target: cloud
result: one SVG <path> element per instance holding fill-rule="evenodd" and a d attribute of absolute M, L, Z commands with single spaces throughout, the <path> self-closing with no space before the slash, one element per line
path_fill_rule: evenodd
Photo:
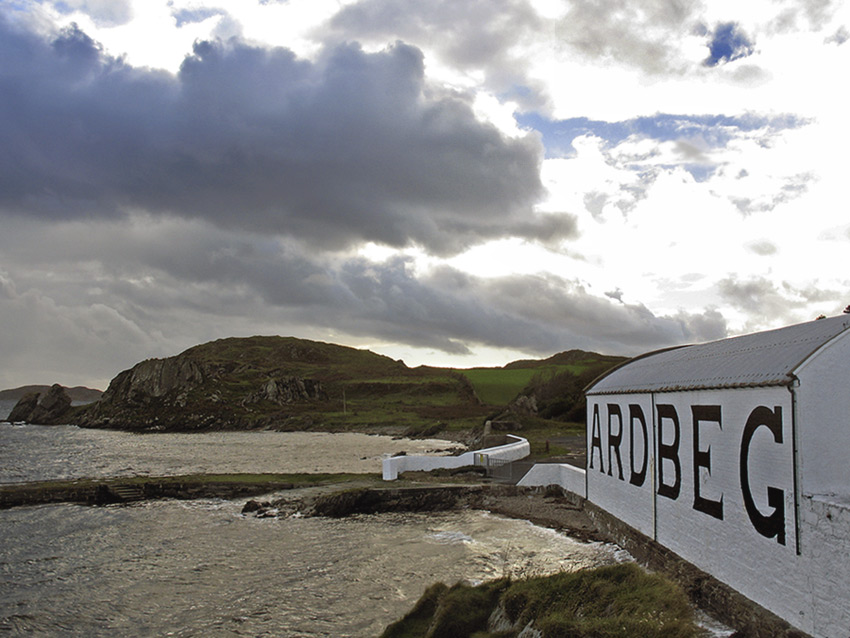
<path fill-rule="evenodd" d="M 777 253 L 778 249 L 773 242 L 766 240 L 752 242 L 747 245 L 747 249 L 760 256 L 769 256 Z"/>
<path fill-rule="evenodd" d="M 0 317 L 7 329 L 0 345 L 11 369 L 34 371 L 51 359 L 58 368 L 86 367 L 88 376 L 107 380 L 121 369 L 149 356 L 166 356 L 203 341 L 232 335 L 281 334 L 346 343 L 383 341 L 467 356 L 479 347 L 509 348 L 543 356 L 574 347 L 620 354 L 636 354 L 651 348 L 721 337 L 726 325 L 717 312 L 687 312 L 659 315 L 640 304 L 595 295 L 575 279 L 548 274 L 535 274 L 480 277 L 446 265 L 421 270 L 410 257 L 392 257 L 382 261 L 312 252 L 293 241 L 255 233 L 219 229 L 202 221 L 135 216 L 123 221 L 62 223 L 49 226 L 18 220 L 0 240 L 0 254 L 5 260 L 0 276 Z"/>
<path fill-rule="evenodd" d="M 778 7 L 778 12 L 771 22 L 772 29 L 781 33 L 796 30 L 810 29 L 814 31 L 819 31 L 829 23 L 837 9 L 842 3 L 834 0 L 780 0 L 776 3 Z"/>
<path fill-rule="evenodd" d="M 202 22 L 210 18 L 220 16 L 226 16 L 227 14 L 223 9 L 219 8 L 206 7 L 186 8 L 178 8 L 171 6 L 171 12 L 176 22 L 176 26 L 179 28 L 187 24 L 192 24 Z"/>
<path fill-rule="evenodd" d="M 0 295 L 0 322 L 3 326 L 0 336 L 0 349 L 3 353 L 3 369 L 0 373 L 0 387 L 13 387 L 27 383 L 62 383 L 67 385 L 86 384 L 105 387 L 104 382 L 120 371 L 116 366 L 128 367 L 159 349 L 154 335 L 146 334 L 144 330 L 112 307 L 101 304 L 88 306 L 77 303 L 69 305 L 60 303 L 36 290 L 28 290 L 12 296 Z"/>
<path fill-rule="evenodd" d="M 513 234 L 531 240 L 545 239 L 552 228 L 532 215 L 532 207 L 542 194 L 539 172 L 541 149 L 536 136 L 507 139 L 493 126 L 476 120 L 467 98 L 435 91 L 425 80 L 422 53 L 401 42 L 379 53 L 366 53 L 355 45 L 339 45 L 313 62 L 298 59 L 287 49 L 255 47 L 239 41 L 197 43 L 177 75 L 135 68 L 108 56 L 82 31 L 71 27 L 49 42 L 0 20 L 0 49 L 6 61 L 0 81 L 0 141 L 0 211 L 49 219 L 120 218 L 132 210 L 206 220 L 226 228 L 253 230 L 291 236 L 320 248 L 337 250 L 368 240 L 396 247 L 418 245 L 435 254 L 450 254 L 482 240 Z"/>
<path fill-rule="evenodd" d="M 591 59 L 602 59 L 637 68 L 646 74 L 682 74 L 687 68 L 688 62 L 682 59 L 679 43 L 682 35 L 691 32 L 697 25 L 702 3 L 698 1 L 680 0 L 669 2 L 654 0 L 633 0 L 629 2 L 608 3 L 595 1 L 571 3 L 569 10 L 559 25 L 558 32 L 567 44 Z"/>
<path fill-rule="evenodd" d="M 87 14 L 98 26 L 111 27 L 123 25 L 131 21 L 134 15 L 131 0 L 63 0 L 51 3 L 58 11 L 71 13 L 77 11 Z"/>
<path fill-rule="evenodd" d="M 814 304 L 835 304 L 830 314 L 838 314 L 842 306 L 841 301 L 844 293 L 823 287 L 815 280 L 804 286 L 794 285 L 786 281 L 775 282 L 763 277 L 754 276 L 743 279 L 735 275 L 718 282 L 717 287 L 721 296 L 729 305 L 742 311 L 749 317 L 745 329 L 754 329 L 811 320 L 817 317 L 809 315 Z"/>
<path fill-rule="evenodd" d="M 366 41 L 381 44 L 400 38 L 426 48 L 446 66 L 468 72 L 483 71 L 486 76 L 485 83 L 498 93 L 507 94 L 519 102 L 539 106 L 545 99 L 538 94 L 539 87 L 527 74 L 528 61 L 521 45 L 529 38 L 536 38 L 550 27 L 526 0 L 492 0 L 488 2 L 458 2 L 454 0 L 438 0 L 423 3 L 410 0 L 365 0 L 344 6 L 329 22 L 323 36 Z M 536 91 L 527 90 L 530 85 L 535 85 Z"/>
<path fill-rule="evenodd" d="M 711 36 L 711 40 L 708 45 L 710 54 L 703 64 L 711 67 L 730 62 L 752 55 L 755 49 L 753 44 L 747 36 L 741 29 L 739 25 L 733 22 L 718 24 Z"/>

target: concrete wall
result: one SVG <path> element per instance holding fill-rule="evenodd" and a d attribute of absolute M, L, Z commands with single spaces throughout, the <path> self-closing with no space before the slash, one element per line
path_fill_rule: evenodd
<path fill-rule="evenodd" d="M 518 486 L 527 487 L 557 485 L 571 493 L 586 498 L 586 470 L 567 464 L 547 463 L 535 464 L 517 484 Z"/>
<path fill-rule="evenodd" d="M 472 465 L 487 465 L 490 460 L 509 461 L 520 460 L 530 454 L 530 445 L 526 439 L 511 435 L 507 435 L 509 442 L 504 445 L 465 453 L 458 456 L 400 456 L 383 459 L 382 468 L 383 480 L 396 480 L 399 473 L 407 471 L 427 471 L 443 468 L 449 469 Z"/>

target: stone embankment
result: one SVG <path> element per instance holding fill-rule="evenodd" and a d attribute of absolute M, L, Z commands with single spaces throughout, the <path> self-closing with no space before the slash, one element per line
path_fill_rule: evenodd
<path fill-rule="evenodd" d="M 552 492 L 544 488 L 524 488 L 511 485 L 476 484 L 415 487 L 339 489 L 335 488 L 321 490 L 315 494 L 293 498 L 283 498 L 272 501 L 250 501 L 245 510 L 265 517 L 271 513 L 284 516 L 297 512 L 305 516 L 345 517 L 356 514 L 372 514 L 386 512 L 426 512 L 459 509 L 479 509 L 509 517 L 528 520 L 536 524 L 556 529 L 580 540 L 603 540 L 596 532 L 591 519 L 575 504 L 563 496 L 560 490 Z"/>
<path fill-rule="evenodd" d="M 75 503 L 91 505 L 101 505 L 134 501 L 170 498 L 185 500 L 207 498 L 220 498 L 229 499 L 249 497 L 295 487 L 290 475 L 283 475 L 279 478 L 268 477 L 259 482 L 253 477 L 242 479 L 225 475 L 211 476 L 196 475 L 183 477 L 119 478 L 98 480 L 88 479 L 0 485 L 0 509 L 22 506 L 58 503 Z"/>

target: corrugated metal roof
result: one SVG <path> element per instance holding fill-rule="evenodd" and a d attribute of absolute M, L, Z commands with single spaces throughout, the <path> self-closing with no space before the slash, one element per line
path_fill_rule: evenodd
<path fill-rule="evenodd" d="M 629 361 L 600 378 L 588 388 L 587 394 L 609 394 L 692 390 L 703 389 L 788 385 L 792 380 L 793 371 L 823 345 L 850 327 L 850 315 L 839 316 L 757 333 L 712 342 L 669 349 L 646 354 Z"/>

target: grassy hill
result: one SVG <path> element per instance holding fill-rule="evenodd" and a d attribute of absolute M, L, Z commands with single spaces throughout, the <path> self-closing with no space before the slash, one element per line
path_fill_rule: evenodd
<path fill-rule="evenodd" d="M 196 346 L 172 358 L 145 361 L 115 377 L 101 402 L 77 414 L 83 426 L 146 430 L 176 430 L 269 428 L 282 430 L 369 431 L 422 434 L 439 431 L 466 430 L 481 422 L 490 409 L 480 403 L 467 379 L 455 370 L 423 367 L 410 369 L 402 362 L 365 350 L 289 337 L 252 337 L 224 339 Z"/>

